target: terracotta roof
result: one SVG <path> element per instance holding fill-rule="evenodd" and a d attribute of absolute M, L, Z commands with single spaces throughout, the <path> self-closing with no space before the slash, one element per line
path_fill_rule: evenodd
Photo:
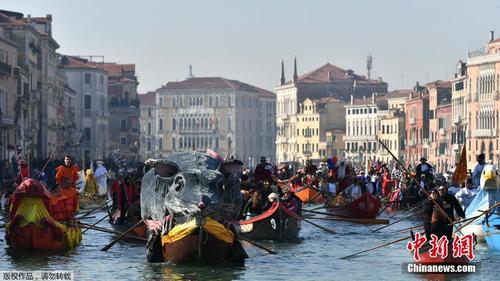
<path fill-rule="evenodd" d="M 124 71 L 125 72 L 135 72 L 135 64 L 127 64 L 107 63 L 102 63 L 92 62 L 95 66 L 107 72 L 109 77 L 110 76 L 122 76 Z"/>
<path fill-rule="evenodd" d="M 406 89 L 402 89 L 404 90 L 395 90 L 390 92 L 387 97 L 388 99 L 397 98 L 408 98 L 410 97 L 410 93 L 414 93 L 412 94 L 414 95 L 418 94 L 416 93 L 412 90 Z"/>
<path fill-rule="evenodd" d="M 427 87 L 432 88 L 451 88 L 451 81 L 447 81 L 437 80 L 426 84 Z"/>
<path fill-rule="evenodd" d="M 333 103 L 340 103 L 342 102 L 338 99 L 333 97 L 323 97 L 318 100 L 317 100 L 320 104 Z"/>
<path fill-rule="evenodd" d="M 364 99 L 355 99 L 352 105 L 372 105 L 372 96 L 370 95 L 371 96 L 366 96 L 366 98 Z M 380 95 L 380 94 L 375 97 L 375 104 L 379 104 L 378 103 L 387 99 L 387 96 L 385 95 Z M 347 105 L 351 105 L 349 102 Z"/>
<path fill-rule="evenodd" d="M 488 43 L 496 43 L 500 42 L 500 38 L 498 38 L 494 40 Z"/>
<path fill-rule="evenodd" d="M 94 69 L 98 69 L 96 66 L 91 63 L 86 59 L 81 58 L 77 57 L 63 55 L 61 58 L 61 63 L 64 68 L 79 68 Z"/>
<path fill-rule="evenodd" d="M 368 79 L 364 76 L 359 75 L 355 74 L 353 70 L 345 70 L 329 63 L 326 64 L 312 71 L 298 77 L 298 83 L 329 83 L 333 80 L 341 80 L 354 79 L 358 83 L 364 83 L 368 84 L 370 83 L 377 84 L 381 83 L 377 80 L 372 80 Z M 285 84 L 291 84 L 293 81 L 289 81 Z"/>
<path fill-rule="evenodd" d="M 140 100 L 140 104 L 143 105 L 155 105 L 156 103 L 156 92 L 146 92 L 148 93 L 138 95 Z"/>
<path fill-rule="evenodd" d="M 245 91 L 253 92 L 257 92 L 262 97 L 275 97 L 274 93 L 258 87 L 250 85 L 246 83 L 221 77 L 196 77 L 192 78 L 189 78 L 183 81 L 175 82 L 168 82 L 166 86 L 162 87 L 168 90 L 198 89 L 229 89 Z"/>

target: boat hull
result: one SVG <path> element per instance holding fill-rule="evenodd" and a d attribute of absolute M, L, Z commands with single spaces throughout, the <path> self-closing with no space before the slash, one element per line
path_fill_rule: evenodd
<path fill-rule="evenodd" d="M 469 263 L 469 259 L 465 256 L 457 257 L 458 258 L 453 257 L 453 244 L 449 242 L 448 247 L 448 254 L 446 258 L 441 257 L 443 256 L 438 255 L 435 257 L 431 257 L 429 251 L 431 247 L 429 244 L 425 244 L 422 248 L 419 249 L 420 262 L 419 260 L 417 263 L 422 264 L 445 264 L 443 263 L 450 264 L 467 264 Z"/>
<path fill-rule="evenodd" d="M 488 219 L 488 220 L 483 222 L 482 227 L 482 228 L 484 232 L 484 237 L 488 247 L 496 250 L 500 250 L 500 216 L 493 214 Z"/>
<path fill-rule="evenodd" d="M 298 239 L 301 226 L 298 215 L 289 213 L 292 211 L 285 210 L 280 204 L 274 204 L 269 210 L 260 215 L 247 220 L 240 220 L 238 230 L 240 235 L 247 238 L 258 240 L 273 240 L 277 241 L 292 240 Z"/>
<path fill-rule="evenodd" d="M 320 195 L 318 191 L 313 188 L 309 187 L 298 187 L 293 190 L 295 194 L 302 202 L 307 203 L 324 203 L 324 199 L 322 195 Z"/>
<path fill-rule="evenodd" d="M 378 213 L 381 206 L 380 201 L 368 192 L 364 192 L 360 197 L 353 201 L 345 205 L 341 206 L 326 206 L 326 210 L 330 213 L 337 216 L 352 218 L 367 218 L 372 219 L 376 218 Z"/>

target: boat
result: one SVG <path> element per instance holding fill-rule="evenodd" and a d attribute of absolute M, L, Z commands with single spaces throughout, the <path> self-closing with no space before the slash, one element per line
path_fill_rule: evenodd
<path fill-rule="evenodd" d="M 302 202 L 307 203 L 324 203 L 324 199 L 320 192 L 315 188 L 306 186 L 299 186 L 291 189 L 295 194 Z"/>
<path fill-rule="evenodd" d="M 237 160 L 225 161 L 212 150 L 206 153 L 194 152 L 185 152 L 170 154 L 164 159 L 148 161 L 152 167 L 143 177 L 140 198 L 141 217 L 148 218 L 145 222 L 148 235 L 147 252 L 147 261 L 152 262 L 171 262 L 175 264 L 197 263 L 212 264 L 242 263 L 248 257 L 237 237 L 234 223 L 240 214 L 242 202 L 240 184 L 243 163 Z"/>
<path fill-rule="evenodd" d="M 133 226 L 138 222 L 140 218 L 134 217 L 136 218 L 129 217 L 131 218 L 127 218 L 122 221 L 119 220 L 120 214 L 120 210 L 116 210 L 112 215 L 111 217 L 110 224 L 112 225 L 113 229 L 119 232 L 124 232 L 131 228 Z M 146 238 L 146 225 L 144 224 L 140 224 L 136 226 L 131 230 L 130 234 L 135 236 L 137 237 Z"/>
<path fill-rule="evenodd" d="M 89 209 L 96 208 L 105 204 L 108 198 L 107 195 L 90 196 L 84 193 L 80 195 L 79 201 L 79 205 L 80 209 Z"/>
<path fill-rule="evenodd" d="M 337 216 L 351 218 L 367 218 L 372 219 L 377 217 L 381 204 L 378 199 L 368 192 L 364 192 L 359 198 L 355 199 L 351 202 L 340 205 L 331 202 L 325 205 L 325 209 L 330 213 Z"/>
<path fill-rule="evenodd" d="M 55 216 L 52 212 L 53 209 L 51 205 L 54 202 L 70 202 L 65 199 L 55 200 L 53 195 L 39 182 L 33 179 L 26 179 L 17 187 L 12 199 L 12 211 L 10 215 L 10 221 L 6 226 L 6 232 L 5 236 L 7 244 L 13 248 L 31 250 L 63 251 L 72 249 L 79 245 L 82 238 L 81 228 L 77 226 L 66 225 L 56 220 Z"/>
<path fill-rule="evenodd" d="M 279 203 L 274 203 L 269 210 L 259 215 L 246 220 L 240 220 L 237 229 L 239 234 L 243 237 L 258 240 L 273 240 L 277 241 L 292 240 L 298 239 L 299 234 L 301 227 L 300 218 L 301 217 L 291 211 L 287 210 Z"/>
<path fill-rule="evenodd" d="M 497 168 L 493 165 L 486 165 L 483 170 L 482 175 L 481 173 L 480 189 L 478 193 L 474 198 L 467 209 L 465 211 L 466 219 L 478 218 L 470 222 L 465 223 L 461 231 L 464 235 L 468 234 L 472 234 L 476 236 L 478 242 L 485 242 L 485 237 L 486 233 L 484 230 L 489 228 L 485 228 L 483 212 L 493 206 L 495 203 L 500 201 L 500 190 L 498 187 L 499 182 L 497 174 Z"/>
<path fill-rule="evenodd" d="M 483 221 L 482 225 L 482 229 L 484 234 L 484 238 L 489 248 L 495 249 L 496 250 L 500 250 L 500 216 L 498 215 L 498 211 L 491 214 Z M 498 206 L 496 210 L 500 209 Z"/>

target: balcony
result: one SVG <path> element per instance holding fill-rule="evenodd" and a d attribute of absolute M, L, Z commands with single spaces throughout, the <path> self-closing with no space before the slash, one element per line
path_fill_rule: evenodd
<path fill-rule="evenodd" d="M 425 140 L 424 138 L 422 142 L 424 146 L 429 146 L 430 142 L 429 143 L 429 139 L 426 138 Z"/>
<path fill-rule="evenodd" d="M 472 135 L 473 137 L 482 138 L 493 138 L 498 136 L 497 131 L 493 129 L 489 128 L 491 129 L 481 129 L 473 131 L 472 130 Z"/>
<path fill-rule="evenodd" d="M 416 123 L 416 118 L 409 118 L 409 124 L 411 125 L 415 125 Z"/>
<path fill-rule="evenodd" d="M 0 62 L 0 76 L 10 76 L 12 72 L 12 66 L 3 62 Z"/>
<path fill-rule="evenodd" d="M 444 128 L 440 128 L 439 131 L 439 133 L 441 136 L 445 136 L 446 134 L 446 130 Z"/>
<path fill-rule="evenodd" d="M 461 117 L 457 115 L 457 117 L 456 115 L 453 119 L 453 123 L 457 125 L 461 123 Z"/>
<path fill-rule="evenodd" d="M 416 146 L 417 142 L 416 140 L 411 140 L 409 141 L 408 142 L 408 146 L 412 147 Z"/>

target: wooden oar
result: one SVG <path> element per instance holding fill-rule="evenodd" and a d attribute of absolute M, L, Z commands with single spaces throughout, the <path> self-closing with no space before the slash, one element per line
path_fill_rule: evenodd
<path fill-rule="evenodd" d="M 107 233 L 119 235 L 123 234 L 120 232 L 108 229 L 90 225 L 83 224 L 79 223 L 81 224 L 76 224 L 73 226 L 78 226 L 84 228 L 102 232 Z M 143 241 L 147 241 L 147 239 L 143 237 L 139 237 L 131 234 L 127 234 L 126 237 L 129 238 L 130 238 Z"/>
<path fill-rule="evenodd" d="M 89 211 L 84 213 L 80 216 L 77 218 L 74 219 L 81 219 L 86 217 L 95 212 L 99 210 L 104 206 L 111 201 L 113 200 L 110 199 L 108 200 L 107 200 L 103 203 L 101 204 L 97 207 Z"/>
<path fill-rule="evenodd" d="M 252 241 L 244 237 L 240 236 L 239 235 L 238 239 L 249 243 L 250 244 L 256 247 L 266 251 L 267 252 L 271 254 L 277 254 L 277 252 L 275 252 L 267 248 Z"/>
<path fill-rule="evenodd" d="M 319 225 L 304 218 L 295 213 L 290 211 L 291 212 L 286 212 L 286 214 L 293 218 L 298 219 L 296 220 L 301 220 L 325 231 L 331 234 L 336 234 L 336 231 L 332 229 L 327 228 L 323 226 Z"/>
<path fill-rule="evenodd" d="M 101 251 L 106 251 L 119 241 L 124 237 L 131 231 L 136 227 L 143 223 L 143 221 L 142 219 L 126 231 L 123 233 L 117 238 L 101 249 Z"/>
<path fill-rule="evenodd" d="M 400 242 L 404 240 L 412 238 L 410 237 L 412 236 L 408 236 L 386 243 L 383 244 L 369 249 L 346 256 L 341 258 L 342 259 L 347 259 L 360 254 L 367 252 L 384 247 L 395 243 Z"/>
<path fill-rule="evenodd" d="M 105 215 L 105 216 L 90 226 L 94 227 L 95 226 L 102 221 L 108 217 L 108 214 Z M 81 233 L 84 234 L 88 229 L 88 228 Z"/>
<path fill-rule="evenodd" d="M 386 205 L 386 207 L 385 207 L 378 213 L 376 217 L 377 217 L 385 211 L 390 205 Z"/>
<path fill-rule="evenodd" d="M 302 218 L 311 219 L 327 220 L 334 221 L 344 221 L 370 225 L 373 224 L 388 224 L 389 222 L 388 220 L 382 219 L 358 219 L 340 218 L 330 217 L 304 217 Z"/>
<path fill-rule="evenodd" d="M 406 219 L 413 217 L 415 215 L 423 212 L 423 210 L 418 212 L 405 217 L 394 222 L 384 226 L 376 229 L 370 232 L 372 233 L 377 232 L 377 231 L 390 226 L 395 224 Z"/>
<path fill-rule="evenodd" d="M 405 232 L 410 230 L 417 229 L 425 226 L 422 224 L 420 225 L 410 227 L 395 231 L 394 233 L 398 233 Z"/>
<path fill-rule="evenodd" d="M 374 219 L 358 218 L 354 218 L 336 215 L 330 214 L 332 213 L 314 211 L 310 210 L 304 210 L 304 209 L 301 211 L 305 212 L 324 215 L 334 218 L 336 218 L 336 220 L 342 221 L 346 221 L 363 224 L 388 224 L 390 220 L 384 219 Z"/>
<path fill-rule="evenodd" d="M 415 204 L 411 207 L 401 211 L 401 212 L 393 214 L 393 215 L 388 218 L 391 219 L 396 216 L 403 213 L 411 211 L 420 207 L 424 203 L 425 199 L 420 202 Z"/>

